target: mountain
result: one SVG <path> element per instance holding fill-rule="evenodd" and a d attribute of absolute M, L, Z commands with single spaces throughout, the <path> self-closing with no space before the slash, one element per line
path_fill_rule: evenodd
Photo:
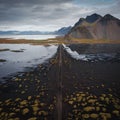
<path fill-rule="evenodd" d="M 92 23 L 100 19 L 101 18 L 103 17 L 99 15 L 95 13 L 96 14 L 93 14 L 89 16 L 86 17 L 86 22 L 91 23 Z"/>
<path fill-rule="evenodd" d="M 0 35 L 12 35 L 17 33 L 19 31 L 0 31 Z"/>
<path fill-rule="evenodd" d="M 74 25 L 66 36 L 71 37 L 77 38 L 94 39 L 103 39 L 116 40 L 120 39 L 120 20 L 109 14 L 108 14 L 104 16 L 103 17 L 95 13 L 95 14 L 90 15 L 85 18 L 80 18 L 78 22 Z"/>
<path fill-rule="evenodd" d="M 0 35 L 44 35 L 53 34 L 53 32 L 48 32 L 34 31 L 0 31 Z"/>
<path fill-rule="evenodd" d="M 44 31 L 0 31 L 0 35 L 51 35 L 52 34 L 63 35 L 67 34 L 71 29 L 73 27 L 70 26 L 68 27 L 63 27 L 55 31 L 50 32 Z"/>
<path fill-rule="evenodd" d="M 65 35 L 66 34 L 70 31 L 72 27 L 70 26 L 68 27 L 63 27 L 56 31 L 55 30 L 55 34 L 61 35 Z"/>

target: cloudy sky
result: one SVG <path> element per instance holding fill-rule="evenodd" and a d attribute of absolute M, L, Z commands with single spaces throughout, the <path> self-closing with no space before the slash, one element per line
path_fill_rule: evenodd
<path fill-rule="evenodd" d="M 29 30 L 48 31 L 53 31 L 60 28 L 60 27 L 74 25 L 74 23 L 78 21 L 80 17 L 85 17 L 93 13 L 97 13 L 101 15 L 104 15 L 108 13 L 113 15 L 116 17 L 120 18 L 120 0 L 0 0 L 0 30 L 20 30 L 20 31 L 24 30 Z"/>

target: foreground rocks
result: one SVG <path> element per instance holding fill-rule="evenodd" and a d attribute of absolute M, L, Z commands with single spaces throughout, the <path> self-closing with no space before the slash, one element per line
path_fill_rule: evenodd
<path fill-rule="evenodd" d="M 119 96 L 120 92 L 119 90 L 120 82 L 120 77 L 119 73 L 120 69 L 120 62 L 93 62 L 95 63 L 88 62 L 84 62 L 77 60 L 72 59 L 68 53 L 62 48 L 61 52 L 62 56 L 62 60 L 61 75 L 62 81 L 62 119 L 64 120 L 68 119 L 69 120 L 96 120 L 94 119 L 103 120 L 120 120 L 120 100 Z M 58 118 L 57 98 L 59 87 L 59 72 L 58 68 L 59 64 L 59 47 L 57 54 L 46 63 L 38 65 L 37 67 L 23 73 L 20 73 L 13 77 L 7 80 L 6 83 L 0 83 L 0 120 L 57 120 Z"/>

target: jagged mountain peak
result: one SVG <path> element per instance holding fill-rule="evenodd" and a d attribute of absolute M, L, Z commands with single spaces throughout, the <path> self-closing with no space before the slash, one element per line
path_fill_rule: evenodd
<path fill-rule="evenodd" d="M 107 14 L 104 16 L 103 17 L 95 13 L 95 14 L 90 15 L 83 19 L 79 19 L 79 20 L 75 25 L 70 31 L 68 34 L 70 36 L 76 38 L 86 38 L 90 39 L 88 38 L 97 39 L 104 39 L 115 40 L 119 40 L 120 38 L 120 20 L 117 18 L 109 14 Z"/>
<path fill-rule="evenodd" d="M 73 26 L 77 26 L 81 24 L 82 24 L 83 20 L 84 21 L 86 20 L 84 18 L 80 18 L 79 21 Z"/>
<path fill-rule="evenodd" d="M 109 20 L 118 19 L 109 14 L 106 14 L 103 18 L 103 19 L 108 20 Z"/>
<path fill-rule="evenodd" d="M 102 16 L 98 14 L 95 13 L 91 15 L 86 17 L 86 21 L 90 23 L 92 23 L 101 18 L 102 18 Z"/>
<path fill-rule="evenodd" d="M 111 21 L 112 21 L 116 22 L 120 27 L 120 20 L 117 18 L 109 14 L 107 14 L 103 17 L 102 18 L 100 21 L 100 23 L 105 25 Z"/>
<path fill-rule="evenodd" d="M 99 19 L 103 17 L 98 14 L 95 13 L 91 15 L 86 17 L 87 18 L 80 18 L 78 22 L 74 25 L 75 27 L 80 25 L 85 22 L 89 23 L 93 23 Z"/>

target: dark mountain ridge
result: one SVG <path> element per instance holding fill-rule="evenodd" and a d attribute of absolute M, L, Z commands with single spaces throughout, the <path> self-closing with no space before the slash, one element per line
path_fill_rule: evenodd
<path fill-rule="evenodd" d="M 68 33 L 70 31 L 72 27 L 70 26 L 66 27 L 63 27 L 58 30 L 54 32 L 55 34 L 64 35 Z"/>
<path fill-rule="evenodd" d="M 48 32 L 46 31 L 11 31 L 13 30 L 9 31 L 0 31 L 0 35 L 51 35 L 52 34 L 63 35 L 67 34 L 71 29 L 73 27 L 70 26 L 68 27 L 63 27 L 55 31 Z"/>
<path fill-rule="evenodd" d="M 92 23 L 101 18 L 103 17 L 99 15 L 95 13 L 96 14 L 93 14 L 89 16 L 86 17 L 86 22 L 91 23 Z"/>
<path fill-rule="evenodd" d="M 104 16 L 103 17 L 95 13 L 95 14 L 90 15 L 85 18 L 80 18 L 78 22 L 73 26 L 67 35 L 67 36 L 77 38 L 94 39 L 103 39 L 116 40 L 120 39 L 120 20 L 109 14 L 107 14 Z"/>

